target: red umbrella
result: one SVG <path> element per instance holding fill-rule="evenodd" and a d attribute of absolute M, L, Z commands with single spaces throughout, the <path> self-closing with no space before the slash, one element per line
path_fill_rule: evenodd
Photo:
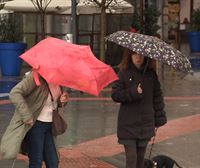
<path fill-rule="evenodd" d="M 36 74 L 39 73 L 47 82 L 52 83 L 86 92 L 97 96 L 103 88 L 113 81 L 117 80 L 118 78 L 116 74 L 112 68 L 106 64 L 97 59 L 93 54 L 89 46 L 72 44 L 60 39 L 50 37 L 41 41 L 33 47 L 23 54 L 20 57 L 34 68 L 34 76 L 36 84 L 39 85 L 39 82 Z"/>

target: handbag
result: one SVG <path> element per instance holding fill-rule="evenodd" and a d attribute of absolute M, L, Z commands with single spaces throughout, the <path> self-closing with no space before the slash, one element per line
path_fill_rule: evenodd
<path fill-rule="evenodd" d="M 61 115 L 58 110 L 58 108 L 55 110 L 53 110 L 53 114 L 52 119 L 53 120 L 52 123 L 52 133 L 55 137 L 56 136 L 63 134 L 67 129 L 67 124 L 63 117 Z"/>
<path fill-rule="evenodd" d="M 55 137 L 56 136 L 63 134 L 66 131 L 68 126 L 66 121 L 64 120 L 63 115 L 64 108 L 62 105 L 62 110 L 60 111 L 59 112 L 58 107 L 55 109 L 53 109 L 52 120 L 52 133 Z M 49 84 L 47 84 L 49 92 L 51 96 L 51 100 L 53 104 L 54 101 L 53 96 L 48 85 Z M 62 93 L 62 88 L 61 91 Z"/>

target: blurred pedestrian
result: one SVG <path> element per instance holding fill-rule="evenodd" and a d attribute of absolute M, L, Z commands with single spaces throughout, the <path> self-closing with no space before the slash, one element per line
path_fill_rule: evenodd
<path fill-rule="evenodd" d="M 11 121 L 6 131 L 1 140 L 0 153 L 4 159 L 15 159 L 18 153 L 22 152 L 27 154 L 29 158 L 29 168 L 41 168 L 43 160 L 45 163 L 47 168 L 58 168 L 59 163 L 59 159 L 57 150 L 55 144 L 55 139 L 52 133 L 52 116 L 53 110 L 59 106 L 63 106 L 68 100 L 68 94 L 62 91 L 60 86 L 54 84 L 48 83 L 40 76 L 40 86 L 37 86 L 35 82 L 33 72 L 30 72 L 26 77 L 13 88 L 10 93 L 10 99 L 14 104 L 16 109 Z"/>
<path fill-rule="evenodd" d="M 155 129 L 163 125 L 167 122 L 166 115 L 164 109 L 164 104 L 163 97 L 158 78 L 156 73 L 153 68 L 150 68 L 150 58 L 145 57 L 135 52 L 125 49 L 124 55 L 122 61 L 120 65 L 120 70 L 118 74 L 119 80 L 114 83 L 111 96 L 114 101 L 120 103 L 120 107 L 118 117 L 118 125 L 117 130 L 118 142 L 123 145 L 124 145 L 126 158 L 126 168 L 143 168 L 144 160 L 145 153 L 147 145 L 150 140 L 155 134 Z"/>

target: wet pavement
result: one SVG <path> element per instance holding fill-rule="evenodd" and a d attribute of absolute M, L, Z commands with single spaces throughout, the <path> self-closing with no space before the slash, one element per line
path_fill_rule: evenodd
<path fill-rule="evenodd" d="M 68 129 L 66 133 L 58 137 L 58 144 L 60 148 L 61 160 L 60 168 L 125 168 L 125 156 L 122 146 L 117 143 L 116 133 L 117 115 L 119 107 L 119 104 L 113 102 L 110 97 L 110 87 L 104 89 L 99 97 L 95 97 L 87 94 L 74 91 L 70 93 L 70 101 L 65 109 L 65 117 L 68 123 Z M 161 82 L 165 98 L 168 121 L 167 125 L 159 129 L 156 138 L 156 143 L 153 149 L 152 156 L 160 154 L 168 155 L 174 159 L 184 168 L 200 168 L 200 87 L 200 72 L 195 72 L 193 76 L 189 75 L 186 76 L 170 70 L 165 74 L 165 78 Z M 6 93 L 0 95 L 0 138 L 7 127 L 14 111 L 14 106 L 9 101 Z M 19 155 L 19 156 L 15 163 L 15 168 L 23 168 L 27 167 L 28 162 L 26 157 Z M 0 161 L 0 168 L 11 168 L 13 161 Z M 146 155 L 148 157 L 151 145 L 149 144 Z M 17 79 L 13 77 L 13 81 Z M 3 82 L 0 79 L 0 84 Z"/>

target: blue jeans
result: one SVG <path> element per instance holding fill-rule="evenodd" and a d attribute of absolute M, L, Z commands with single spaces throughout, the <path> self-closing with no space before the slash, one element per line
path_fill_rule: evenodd
<path fill-rule="evenodd" d="M 46 165 L 47 168 L 58 168 L 59 161 L 52 133 L 51 128 L 52 123 L 48 122 L 36 121 L 32 128 L 29 131 L 26 136 L 26 140 L 28 153 L 29 161 L 29 168 L 41 168 L 42 166 L 42 162 L 44 161 Z"/>

